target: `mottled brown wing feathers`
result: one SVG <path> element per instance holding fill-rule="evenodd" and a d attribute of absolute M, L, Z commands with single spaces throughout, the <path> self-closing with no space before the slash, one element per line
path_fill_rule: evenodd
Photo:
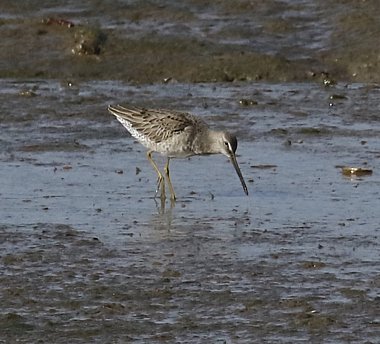
<path fill-rule="evenodd" d="M 174 135 L 179 134 L 188 128 L 199 126 L 207 126 L 204 122 L 191 114 L 169 110 L 157 109 L 149 109 L 131 106 L 125 107 L 118 105 L 111 105 L 107 108 L 112 114 L 128 122 L 133 130 L 138 132 L 139 135 L 143 135 L 150 140 L 156 143 L 159 143 L 168 139 Z M 126 128 L 133 134 L 129 127 Z"/>

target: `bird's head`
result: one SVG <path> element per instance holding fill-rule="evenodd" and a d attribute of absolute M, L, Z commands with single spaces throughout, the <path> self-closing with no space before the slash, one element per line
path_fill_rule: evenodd
<path fill-rule="evenodd" d="M 233 165 L 237 173 L 241 183 L 243 187 L 244 192 L 248 195 L 248 190 L 236 159 L 235 153 L 237 149 L 237 141 L 236 137 L 232 135 L 227 132 L 221 132 L 218 139 L 218 144 L 219 152 L 224 155 L 228 157 Z"/>
<path fill-rule="evenodd" d="M 219 144 L 220 152 L 229 158 L 236 155 L 235 154 L 235 153 L 237 149 L 237 141 L 236 137 L 232 135 L 227 132 L 222 132 L 219 139 Z"/>

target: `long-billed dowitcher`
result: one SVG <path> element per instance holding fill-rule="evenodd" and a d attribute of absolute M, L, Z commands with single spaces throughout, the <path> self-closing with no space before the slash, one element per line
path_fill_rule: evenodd
<path fill-rule="evenodd" d="M 207 124 L 201 119 L 188 113 L 159 109 L 150 109 L 132 106 L 125 107 L 118 105 L 108 105 L 109 112 L 113 114 L 130 133 L 136 139 L 148 149 L 147 153 L 147 157 L 156 172 L 158 176 L 156 195 L 161 187 L 161 199 L 165 199 L 165 180 L 163 175 L 152 158 L 152 153 L 157 152 L 167 157 L 167 161 L 164 169 L 171 195 L 171 199 L 175 201 L 176 197 L 170 178 L 169 171 L 169 163 L 171 158 L 183 158 L 195 155 L 222 154 L 228 157 L 232 163 L 238 175 L 245 193 L 248 195 L 248 190 L 237 162 L 235 154 L 237 147 L 237 142 L 236 137 L 225 131 L 218 131 L 210 130 Z"/>

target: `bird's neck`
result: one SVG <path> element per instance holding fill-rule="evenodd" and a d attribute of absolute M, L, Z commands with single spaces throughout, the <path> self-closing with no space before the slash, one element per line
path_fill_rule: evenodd
<path fill-rule="evenodd" d="M 205 132 L 201 133 L 195 137 L 194 141 L 193 142 L 193 151 L 197 154 L 216 154 L 220 153 L 220 149 L 218 143 L 221 132 L 212 130 L 208 130 Z"/>

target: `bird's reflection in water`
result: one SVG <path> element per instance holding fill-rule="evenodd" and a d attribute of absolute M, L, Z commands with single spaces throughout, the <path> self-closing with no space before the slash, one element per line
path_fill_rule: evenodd
<path fill-rule="evenodd" d="M 156 230 L 162 231 L 164 230 L 169 231 L 172 229 L 173 213 L 173 209 L 175 208 L 176 202 L 173 200 L 168 201 L 170 202 L 166 202 L 165 199 L 160 198 L 158 199 L 154 198 L 155 203 L 156 205 L 157 213 L 153 216 L 152 221 L 152 227 Z"/>

